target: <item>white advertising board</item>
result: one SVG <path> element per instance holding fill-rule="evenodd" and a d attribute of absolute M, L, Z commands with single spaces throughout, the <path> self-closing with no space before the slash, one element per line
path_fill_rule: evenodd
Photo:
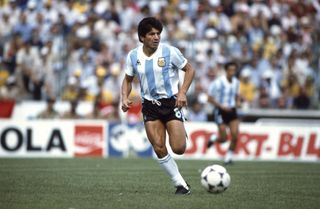
<path fill-rule="evenodd" d="M 155 157 L 152 149 L 145 135 L 143 124 L 130 125 L 124 124 L 109 124 L 104 121 L 70 120 L 33 120 L 29 121 L 9 120 L 0 120 L 0 157 L 107 157 L 111 156 L 116 157 L 129 157 L 130 153 L 134 151 L 135 155 L 143 157 Z M 234 160 L 268 160 L 275 161 L 279 160 L 290 161 L 306 161 L 319 162 L 320 158 L 320 125 L 315 124 L 307 126 L 271 125 L 258 125 L 241 123 L 240 127 L 240 131 L 238 143 L 235 152 Z M 217 133 L 217 126 L 213 123 L 204 123 L 186 122 L 185 126 L 188 136 L 186 153 L 181 156 L 175 155 L 169 150 L 174 157 L 180 159 L 196 159 L 221 160 L 228 149 L 229 143 L 217 144 L 209 148 L 206 147 L 207 141 L 212 133 Z"/>
<path fill-rule="evenodd" d="M 74 152 L 74 122 L 70 121 L 26 121 L 0 120 L 0 157 L 72 157 Z"/>
<path fill-rule="evenodd" d="M 235 155 L 235 160 L 269 160 L 302 161 L 320 161 L 320 126 L 308 126 L 301 127 L 291 126 L 258 126 L 251 124 L 240 124 L 240 133 Z M 217 133 L 217 128 L 215 124 L 211 123 L 186 123 L 185 125 L 189 138 L 186 153 L 182 156 L 173 155 L 177 158 L 190 159 L 208 159 L 217 160 L 222 159 L 229 146 L 229 141 L 222 144 L 216 143 L 213 147 L 207 148 L 206 145 L 207 141 L 212 133 Z"/>

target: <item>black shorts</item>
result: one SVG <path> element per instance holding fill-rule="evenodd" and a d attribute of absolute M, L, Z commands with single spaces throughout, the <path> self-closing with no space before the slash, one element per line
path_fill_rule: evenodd
<path fill-rule="evenodd" d="M 144 122 L 151 121 L 159 120 L 165 123 L 171 120 L 178 120 L 183 122 L 185 119 L 183 115 L 183 113 L 179 108 L 175 107 L 175 103 L 176 101 L 175 97 L 170 97 L 172 98 L 159 99 L 155 101 L 151 101 L 144 99 L 144 100 L 142 104 L 142 111 Z"/>
<path fill-rule="evenodd" d="M 230 112 L 226 112 L 222 110 L 218 109 L 215 109 L 214 112 L 214 119 L 216 123 L 220 125 L 221 124 L 228 124 L 232 121 L 236 119 L 238 119 L 237 111 L 236 108 L 232 108 L 232 111 Z"/>

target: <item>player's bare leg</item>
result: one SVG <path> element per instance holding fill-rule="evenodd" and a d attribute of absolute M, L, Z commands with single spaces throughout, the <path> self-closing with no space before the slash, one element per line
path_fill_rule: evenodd
<path fill-rule="evenodd" d="M 168 154 L 167 149 L 165 144 L 166 138 L 166 131 L 165 126 L 160 120 L 156 120 L 154 121 L 147 121 L 145 124 L 145 125 L 147 136 L 158 158 L 162 158 L 166 156 Z"/>
<path fill-rule="evenodd" d="M 231 136 L 231 140 L 228 151 L 227 152 L 225 158 L 225 164 L 229 164 L 232 163 L 233 154 L 236 148 L 237 143 L 238 139 L 239 129 L 239 120 L 237 119 L 233 120 L 229 123 L 230 132 Z"/>
<path fill-rule="evenodd" d="M 227 141 L 227 126 L 225 124 L 221 124 L 219 125 L 218 126 L 218 135 L 214 134 L 211 135 L 207 143 L 207 146 L 208 148 L 212 146 L 215 142 L 219 143 L 223 143 Z"/>
<path fill-rule="evenodd" d="M 160 165 L 167 173 L 171 179 L 174 185 L 177 189 L 175 194 L 190 194 L 190 190 L 188 185 L 183 178 L 180 173 L 177 165 L 175 161 L 168 152 L 165 144 L 166 140 L 166 127 L 161 121 L 157 120 L 155 121 L 149 121 L 145 123 L 146 132 L 150 142 L 151 143 L 156 154 L 158 158 L 158 161 Z M 173 143 L 173 149 L 177 152 L 184 152 L 185 148 L 185 142 L 181 143 L 178 137 L 177 143 Z M 170 136 L 175 137 L 175 136 L 179 137 L 179 134 L 173 134 L 177 131 L 172 131 L 174 123 L 170 123 L 166 125 Z M 169 141 L 175 141 L 174 139 Z"/>
<path fill-rule="evenodd" d="M 227 141 L 228 134 L 227 133 L 227 126 L 225 124 L 221 124 L 218 126 L 219 134 L 219 135 L 216 141 L 219 143 L 223 143 Z"/>
<path fill-rule="evenodd" d="M 186 135 L 184 126 L 183 122 L 182 122 L 178 120 L 172 120 L 168 122 L 167 122 L 166 126 L 168 131 L 169 141 L 169 143 L 173 152 L 176 154 L 180 155 L 184 154 L 184 153 L 186 149 Z"/>
<path fill-rule="evenodd" d="M 229 125 L 230 129 L 231 138 L 231 142 L 230 145 L 229 150 L 233 150 L 233 151 L 235 150 L 238 139 L 239 131 L 239 120 L 237 119 L 232 121 L 231 121 Z"/>

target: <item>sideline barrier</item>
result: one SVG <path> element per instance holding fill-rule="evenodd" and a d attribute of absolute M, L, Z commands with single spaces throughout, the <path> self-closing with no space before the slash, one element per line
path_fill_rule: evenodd
<path fill-rule="evenodd" d="M 238 143 L 237 145 L 235 159 L 240 160 L 277 160 L 310 161 L 316 161 L 320 160 L 320 126 L 297 127 L 284 125 L 285 126 L 259 126 L 252 124 L 248 124 L 242 123 L 240 126 L 240 131 Z M 185 125 L 189 135 L 189 143 L 184 158 L 199 159 L 222 159 L 228 148 L 229 143 L 217 144 L 213 147 L 207 148 L 206 144 L 211 134 L 217 132 L 216 126 L 209 123 L 190 123 Z"/>
<path fill-rule="evenodd" d="M 5 120 L 0 120 L 0 157 L 65 157 L 69 158 L 74 157 L 155 157 L 153 150 L 146 136 L 144 128 L 142 123 L 132 125 L 117 123 L 110 124 L 101 120 L 33 120 L 27 121 Z M 240 126 L 240 134 L 235 156 L 235 160 L 268 160 L 275 161 L 279 160 L 290 161 L 309 161 L 318 162 L 320 159 L 320 124 L 308 124 L 308 126 L 291 126 L 287 124 L 274 126 L 270 125 L 265 126 L 243 123 Z M 218 160 L 222 158 L 228 147 L 228 142 L 221 144 L 217 144 L 207 150 L 206 143 L 209 137 L 213 133 L 217 133 L 216 125 L 212 123 L 204 123 L 186 122 L 185 126 L 189 137 L 187 145 L 186 153 L 182 156 L 172 155 L 178 159 L 199 159 Z"/>
<path fill-rule="evenodd" d="M 86 121 L 64 120 L 38 120 L 26 121 L 4 120 L 0 120 L 0 157 L 62 157 L 95 156 L 100 157 L 105 156 L 104 149 L 105 151 L 105 137 L 106 123 L 101 121 Z"/>

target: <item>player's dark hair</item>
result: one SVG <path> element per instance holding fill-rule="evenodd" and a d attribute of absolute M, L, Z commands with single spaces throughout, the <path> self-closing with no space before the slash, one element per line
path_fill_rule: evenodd
<path fill-rule="evenodd" d="M 143 37 L 154 28 L 158 30 L 159 30 L 160 34 L 162 32 L 163 26 L 161 22 L 157 19 L 154 17 L 147 17 L 143 19 L 142 19 L 139 24 L 138 27 L 138 37 L 140 42 L 142 42 L 141 38 L 139 37 Z"/>
<path fill-rule="evenodd" d="M 227 70 L 228 70 L 230 66 L 234 66 L 237 67 L 237 64 L 233 61 L 228 61 L 230 62 L 226 62 L 224 65 L 224 69 Z"/>

